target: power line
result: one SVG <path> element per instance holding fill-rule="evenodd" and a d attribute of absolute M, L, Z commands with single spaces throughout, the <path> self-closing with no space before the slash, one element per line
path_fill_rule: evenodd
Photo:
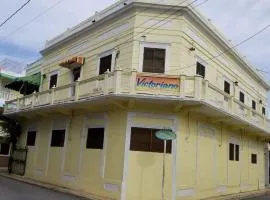
<path fill-rule="evenodd" d="M 5 20 L 0 24 L 0 28 L 3 26 L 10 20 L 19 12 L 28 4 L 32 1 L 30 0 L 29 0 L 25 3 L 18 9 L 13 13 Z"/>
<path fill-rule="evenodd" d="M 8 38 L 10 36 L 22 29 L 28 25 L 41 17 L 47 13 L 59 4 L 63 2 L 64 1 L 66 0 L 60 0 L 56 2 L 56 3 L 49 7 L 41 13 L 37 15 L 33 18 L 31 19 L 27 22 L 16 29 L 8 34 L 1 39 L 4 40 Z"/>
<path fill-rule="evenodd" d="M 207 61 L 211 61 L 231 51 L 242 45 L 250 40 L 254 38 L 265 31 L 269 28 L 270 28 L 270 24 L 269 24 L 253 34 L 249 36 L 235 45 L 226 49 L 225 51 L 221 51 L 220 53 L 216 55 L 211 57 L 211 58 L 205 60 L 207 63 Z M 169 72 L 173 71 L 177 71 L 188 68 L 195 66 L 196 65 L 190 65 L 176 70 L 172 70 Z M 243 57 L 239 57 L 243 59 Z"/>

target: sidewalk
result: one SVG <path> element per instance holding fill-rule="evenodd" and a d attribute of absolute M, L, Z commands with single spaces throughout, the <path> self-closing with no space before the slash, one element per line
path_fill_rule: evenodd
<path fill-rule="evenodd" d="M 0 176 L 23 182 L 29 184 L 34 185 L 48 189 L 68 194 L 79 197 L 82 197 L 91 200 L 116 200 L 114 199 L 102 197 L 98 197 L 95 195 L 81 191 L 79 191 L 71 190 L 70 188 L 66 188 L 55 185 L 53 185 L 41 182 L 27 178 L 12 174 L 13 175 L 11 175 L 7 173 L 0 173 Z"/>
<path fill-rule="evenodd" d="M 9 178 L 26 183 L 33 185 L 39 186 L 48 189 L 53 190 L 64 193 L 69 194 L 74 196 L 86 198 L 90 200 L 116 200 L 102 197 L 97 197 L 91 194 L 80 191 L 71 190 L 71 189 L 49 184 L 43 183 L 38 181 L 23 177 L 15 175 L 10 175 L 6 173 L 0 173 L 0 177 L 1 176 Z M 243 193 L 233 194 L 232 195 L 218 196 L 209 198 L 201 199 L 202 200 L 240 200 L 262 196 L 268 194 L 270 195 L 270 188 L 266 188 L 265 190 L 256 191 Z"/>
<path fill-rule="evenodd" d="M 219 196 L 209 198 L 201 199 L 202 200 L 243 200 L 245 199 L 259 197 L 265 195 L 270 194 L 270 188 L 267 188 L 263 190 L 249 192 L 233 194 L 229 195 Z"/>

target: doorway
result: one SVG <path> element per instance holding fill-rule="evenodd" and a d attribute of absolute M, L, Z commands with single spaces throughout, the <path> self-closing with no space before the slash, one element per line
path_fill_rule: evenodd
<path fill-rule="evenodd" d="M 130 200 L 152 200 L 161 199 L 162 191 L 162 179 L 163 161 L 164 141 L 160 140 L 156 138 L 155 133 L 161 129 L 135 127 L 131 128 L 130 146 L 128 154 L 128 166 L 129 172 L 127 178 L 127 199 Z M 165 160 L 165 178 L 164 189 L 165 199 L 172 199 L 172 145 L 172 141 L 167 141 L 167 146 Z"/>

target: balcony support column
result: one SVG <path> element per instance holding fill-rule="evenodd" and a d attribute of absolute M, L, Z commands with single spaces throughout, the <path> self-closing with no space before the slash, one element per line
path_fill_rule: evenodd
<path fill-rule="evenodd" d="M 55 86 L 53 86 L 51 90 L 51 104 L 55 104 L 54 103 L 55 89 Z"/>
<path fill-rule="evenodd" d="M 130 93 L 132 94 L 136 94 L 136 85 L 137 71 L 136 69 L 132 69 L 131 73 L 130 86 Z"/>
<path fill-rule="evenodd" d="M 75 84 L 75 101 L 78 101 L 79 99 L 79 95 L 80 93 L 79 88 L 80 80 L 77 80 Z"/>
<path fill-rule="evenodd" d="M 204 80 L 204 88 L 203 93 L 204 91 L 203 98 L 205 101 L 208 97 L 209 81 L 208 80 Z"/>
<path fill-rule="evenodd" d="M 229 106 L 228 107 L 230 112 L 234 112 L 234 98 L 235 97 L 231 96 L 229 98 Z"/>
<path fill-rule="evenodd" d="M 109 91 L 109 68 L 104 74 L 104 95 L 107 95 Z"/>
<path fill-rule="evenodd" d="M 185 75 L 181 75 L 180 78 L 180 93 L 179 94 L 180 98 L 184 98 L 185 96 L 185 84 L 186 76 Z"/>
<path fill-rule="evenodd" d="M 114 92 L 115 94 L 119 94 L 121 91 L 121 83 L 122 69 L 118 68 L 116 68 L 114 72 Z"/>
<path fill-rule="evenodd" d="M 194 96 L 195 98 L 201 100 L 202 98 L 202 86 L 203 78 L 200 76 L 195 76 L 195 86 L 194 90 L 195 88 Z"/>

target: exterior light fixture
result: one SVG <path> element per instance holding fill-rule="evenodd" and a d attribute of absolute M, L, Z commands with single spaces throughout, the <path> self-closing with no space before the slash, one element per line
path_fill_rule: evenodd
<path fill-rule="evenodd" d="M 197 50 L 194 48 L 196 47 L 192 47 L 188 50 L 193 51 Z"/>
<path fill-rule="evenodd" d="M 235 86 L 238 86 L 240 84 L 238 83 L 240 82 L 236 81 L 234 82 Z"/>
<path fill-rule="evenodd" d="M 261 104 L 264 102 L 261 100 L 258 102 Z"/>
<path fill-rule="evenodd" d="M 95 18 L 93 21 L 92 19 L 92 23 L 95 23 L 96 22 Z"/>

